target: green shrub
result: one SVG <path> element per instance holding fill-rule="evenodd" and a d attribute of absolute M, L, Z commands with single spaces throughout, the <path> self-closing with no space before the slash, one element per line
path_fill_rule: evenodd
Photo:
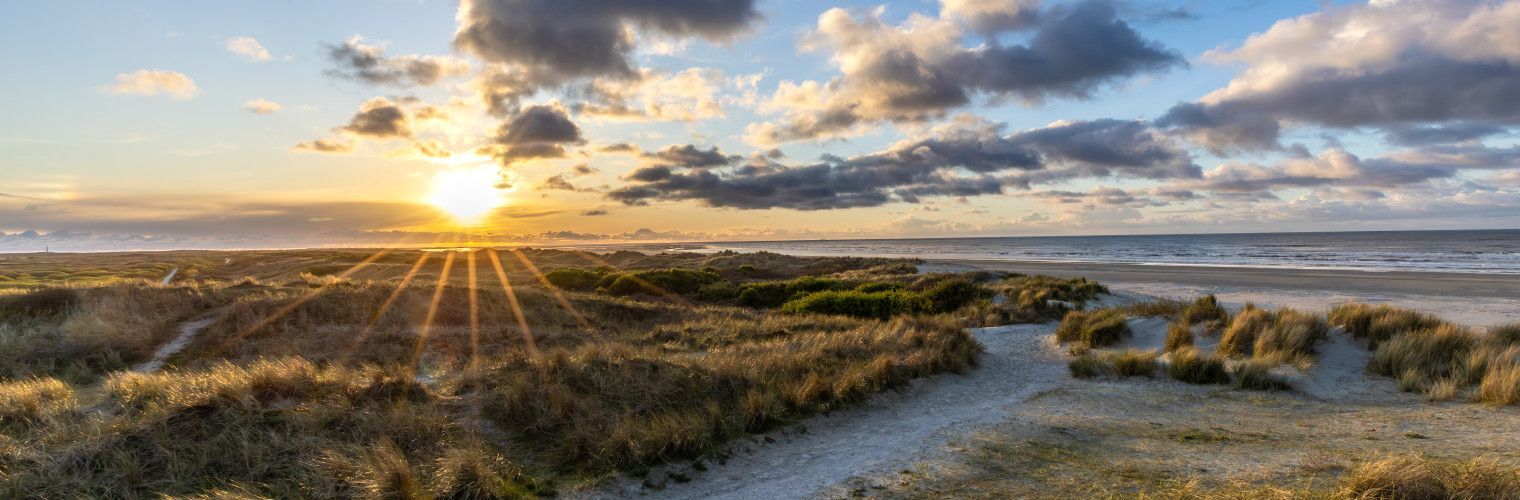
<path fill-rule="evenodd" d="M 1224 360 L 1218 356 L 1205 356 L 1194 348 L 1186 347 L 1171 353 L 1167 370 L 1169 375 L 1174 379 L 1196 384 L 1228 384 L 1231 380 L 1226 370 Z"/>
<path fill-rule="evenodd" d="M 591 291 L 595 289 L 598 283 L 604 277 L 603 273 L 575 268 L 558 268 L 547 272 L 544 277 L 549 283 L 558 288 L 573 291 Z"/>
<path fill-rule="evenodd" d="M 834 314 L 865 318 L 885 319 L 898 315 L 909 315 L 933 312 L 933 304 L 921 294 L 904 291 L 892 291 L 868 293 L 852 291 L 822 291 L 801 296 L 784 304 L 779 311 L 792 314 L 803 313 Z"/>
<path fill-rule="evenodd" d="M 805 276 L 787 281 L 776 281 L 742 284 L 738 296 L 738 304 L 749 307 L 768 309 L 778 307 L 804 294 L 822 291 L 844 291 L 854 289 L 857 285 L 852 282 L 829 278 L 820 278 L 812 276 Z"/>
<path fill-rule="evenodd" d="M 680 268 L 648 270 L 609 274 L 599 281 L 598 286 L 603 292 L 616 296 L 624 296 L 638 293 L 652 295 L 664 295 L 668 294 L 687 295 L 695 293 L 703 286 L 721 281 L 721 277 L 714 273 Z"/>
<path fill-rule="evenodd" d="M 731 300 L 735 298 L 739 295 L 739 287 L 733 283 L 728 281 L 719 281 L 719 282 L 703 285 L 696 293 L 696 299 L 707 302 L 718 302 Z"/>
<path fill-rule="evenodd" d="M 1057 340 L 1062 343 L 1074 342 L 1080 348 L 1093 348 L 1109 346 L 1118 343 L 1122 337 L 1131 333 L 1127 323 L 1127 317 L 1123 311 L 1116 309 L 1102 309 L 1094 311 L 1069 311 L 1055 331 Z"/>
<path fill-rule="evenodd" d="M 934 312 L 949 312 L 957 310 L 971 301 L 989 296 L 990 292 L 982 287 L 963 279 L 956 279 L 943 281 L 926 290 L 922 294 L 930 302 Z"/>
<path fill-rule="evenodd" d="M 903 290 L 907 287 L 899 283 L 887 282 L 870 282 L 859 285 L 854 290 L 867 293 L 899 290 Z"/>

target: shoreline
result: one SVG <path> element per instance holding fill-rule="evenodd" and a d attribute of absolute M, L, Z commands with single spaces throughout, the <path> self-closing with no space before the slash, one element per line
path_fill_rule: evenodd
<path fill-rule="evenodd" d="M 925 263 L 974 267 L 997 271 L 1010 271 L 1066 277 L 1082 276 L 1101 282 L 1134 282 L 1167 283 L 1211 287 L 1240 287 L 1309 290 L 1328 292 L 1342 292 L 1421 295 L 1443 297 L 1520 299 L 1520 276 L 1506 274 L 1416 271 L 1367 271 L 1357 270 L 1128 264 L 958 259 L 925 259 Z"/>
<path fill-rule="evenodd" d="M 959 271 L 979 269 L 1070 277 L 1082 276 L 1102 283 L 1112 290 L 1163 298 L 1189 299 L 1213 293 L 1226 306 L 1235 310 L 1249 303 L 1268 308 L 1288 307 L 1301 310 L 1323 312 L 1337 304 L 1352 302 L 1387 304 L 1438 315 L 1468 326 L 1483 327 L 1520 322 L 1520 276 L 1448 272 L 1326 270 L 1270 268 L 1242 268 L 1203 266 L 1168 266 L 948 259 L 926 260 L 922 271 Z"/>

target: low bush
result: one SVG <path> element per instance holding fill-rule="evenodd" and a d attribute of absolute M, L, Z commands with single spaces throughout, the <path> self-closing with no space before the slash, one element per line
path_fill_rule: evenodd
<path fill-rule="evenodd" d="M 954 311 L 975 300 L 985 298 L 991 295 L 991 292 L 981 286 L 964 279 L 952 279 L 943 281 L 923 291 L 922 295 L 929 301 L 934 312 L 944 313 Z"/>
<path fill-rule="evenodd" d="M 1189 347 L 1180 349 L 1171 353 L 1167 369 L 1168 374 L 1174 379 L 1196 384 L 1228 384 L 1231 380 L 1225 366 L 1224 360 L 1217 356 L 1205 356 L 1196 349 Z"/>
<path fill-rule="evenodd" d="M 578 268 L 558 268 L 545 273 L 545 279 L 554 286 L 565 290 L 586 292 L 595 290 L 598 283 L 604 278 L 605 273 L 595 270 L 586 270 Z"/>
<path fill-rule="evenodd" d="M 822 291 L 801 296 L 784 304 L 779 310 L 783 313 L 793 314 L 800 313 L 835 314 L 863 318 L 885 319 L 899 315 L 911 315 L 935 312 L 935 304 L 921 294 L 905 291 L 864 292 L 852 291 Z"/>
<path fill-rule="evenodd" d="M 615 296 L 623 296 L 635 294 L 660 295 L 674 294 L 679 295 L 687 295 L 695 293 L 705 285 L 713 284 L 722 280 L 720 276 L 711 272 L 679 268 L 637 271 L 609 274 L 601 278 L 598 283 L 598 289 Z"/>
<path fill-rule="evenodd" d="M 1094 311 L 1069 311 L 1055 331 L 1058 343 L 1074 343 L 1078 349 L 1104 347 L 1116 344 L 1125 336 L 1131 334 L 1124 311 L 1114 309 L 1102 309 Z"/>
<path fill-rule="evenodd" d="M 1373 305 L 1357 303 L 1348 303 L 1334 306 L 1329 313 L 1329 323 L 1343 327 L 1355 338 L 1367 340 L 1370 348 L 1376 349 L 1380 343 L 1389 339 L 1402 332 L 1435 328 L 1443 323 L 1439 318 L 1412 310 L 1382 305 Z"/>
<path fill-rule="evenodd" d="M 776 308 L 804 294 L 822 291 L 842 291 L 855 289 L 859 285 L 853 282 L 829 278 L 821 278 L 810 276 L 804 276 L 792 280 L 748 283 L 739 286 L 737 301 L 740 305 L 753 308 L 770 309 Z M 872 291 L 886 291 L 889 289 L 873 287 Z"/>

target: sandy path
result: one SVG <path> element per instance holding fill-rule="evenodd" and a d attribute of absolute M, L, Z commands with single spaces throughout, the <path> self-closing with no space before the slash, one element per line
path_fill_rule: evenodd
<path fill-rule="evenodd" d="M 215 320 L 214 316 L 183 323 L 179 326 L 179 333 L 174 339 L 160 347 L 149 361 L 139 364 L 133 371 L 144 373 L 150 373 L 160 370 L 168 358 L 182 349 L 203 329 L 211 324 Z"/>
<path fill-rule="evenodd" d="M 968 375 L 944 375 L 917 381 L 904 391 L 879 395 L 862 406 L 806 420 L 806 432 L 773 432 L 767 436 L 777 442 L 762 444 L 758 437 L 738 446 L 737 452 L 722 465 L 709 464 L 707 472 L 693 473 L 695 480 L 685 483 L 670 481 L 661 489 L 646 488 L 637 480 L 625 480 L 606 490 L 590 493 L 590 497 L 645 495 L 662 498 L 699 498 L 778 499 L 807 497 L 853 476 L 891 470 L 919 460 L 953 438 L 1005 420 L 1011 406 L 1015 406 L 1066 378 L 1060 351 L 1049 341 L 1052 324 L 972 329 L 974 336 L 987 349 L 978 368 Z M 663 476 L 663 470 L 656 470 L 651 477 Z"/>

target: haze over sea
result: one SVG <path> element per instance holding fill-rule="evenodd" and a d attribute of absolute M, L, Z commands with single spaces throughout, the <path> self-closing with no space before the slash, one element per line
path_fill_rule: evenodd
<path fill-rule="evenodd" d="M 785 241 L 708 243 L 710 248 L 743 251 L 766 250 L 797 255 L 845 255 L 1017 261 L 1116 263 L 1124 264 L 1367 270 L 1372 271 L 1428 271 L 1520 274 L 1520 230 L 1462 230 L 1448 231 L 1335 232 L 1299 233 L 1083 236 L 1010 237 Z"/>

